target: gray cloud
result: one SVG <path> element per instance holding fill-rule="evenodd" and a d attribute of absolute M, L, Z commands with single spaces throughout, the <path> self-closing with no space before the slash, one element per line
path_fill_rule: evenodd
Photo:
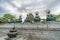
<path fill-rule="evenodd" d="M 15 13 L 16 10 L 19 13 L 20 11 L 21 13 L 25 11 L 25 12 L 31 11 L 31 12 L 35 10 L 39 10 L 40 11 L 42 10 L 42 12 L 41 13 L 43 13 L 44 12 L 44 9 L 50 9 L 50 10 L 53 10 L 54 13 L 56 10 L 58 10 L 57 7 L 60 6 L 60 0 L 0 0 L 0 14 L 6 13 L 7 12 Z M 9 7 L 11 10 L 8 9 L 6 9 L 6 7 L 5 7 L 6 4 L 7 6 L 10 5 L 11 7 Z M 13 3 L 14 1 L 19 4 L 18 5 L 14 3 Z M 22 5 L 20 7 L 17 7 L 18 5 Z M 11 12 L 12 10 L 13 12 Z M 3 5 L 3 7 L 2 6 Z M 15 8 L 17 8 L 15 9 Z M 55 7 L 56 7 L 56 8 Z M 28 8 L 28 9 L 27 8 Z M 54 9 L 55 8 L 55 9 Z"/>

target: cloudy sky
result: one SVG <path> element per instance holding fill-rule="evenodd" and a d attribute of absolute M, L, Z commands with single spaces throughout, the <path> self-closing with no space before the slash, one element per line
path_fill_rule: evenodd
<path fill-rule="evenodd" d="M 60 0 L 0 0 L 0 16 L 1 16 L 6 13 L 9 13 L 15 15 L 17 18 L 19 15 L 23 15 L 23 18 L 27 16 L 25 15 L 30 12 L 32 12 L 34 15 L 34 12 L 38 11 L 40 16 L 42 17 L 42 18 L 46 16 L 45 10 L 48 9 L 50 9 L 52 14 L 59 14 L 60 12 Z"/>

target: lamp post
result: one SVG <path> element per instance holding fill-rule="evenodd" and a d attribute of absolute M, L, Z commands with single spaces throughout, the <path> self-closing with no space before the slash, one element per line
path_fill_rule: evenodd
<path fill-rule="evenodd" d="M 51 14 L 50 13 L 50 10 L 46 10 L 47 15 Z M 47 29 L 48 27 L 48 21 L 47 23 Z M 48 20 L 47 18 L 46 22 Z"/>
<path fill-rule="evenodd" d="M 22 16 L 19 16 L 19 22 L 22 23 Z"/>

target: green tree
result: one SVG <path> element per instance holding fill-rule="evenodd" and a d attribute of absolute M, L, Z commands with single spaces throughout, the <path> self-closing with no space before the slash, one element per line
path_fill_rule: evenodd
<path fill-rule="evenodd" d="M 28 16 L 31 23 L 35 22 L 34 21 L 34 17 L 31 12 L 30 14 L 29 12 Z"/>
<path fill-rule="evenodd" d="M 10 19 L 15 18 L 13 15 L 9 14 L 4 14 L 4 16 L 3 17 L 7 19 Z"/>
<path fill-rule="evenodd" d="M 42 21 L 41 22 L 45 24 L 47 22 L 46 19 L 41 19 Z"/>
<path fill-rule="evenodd" d="M 55 15 L 56 18 L 60 18 L 60 13 L 59 15 Z"/>
<path fill-rule="evenodd" d="M 55 14 L 56 20 L 56 21 L 60 22 L 60 14 L 56 15 Z"/>
<path fill-rule="evenodd" d="M 7 21 L 8 21 L 9 18 L 12 22 L 13 18 L 14 18 L 16 17 L 10 14 L 4 14 L 3 19 Z"/>

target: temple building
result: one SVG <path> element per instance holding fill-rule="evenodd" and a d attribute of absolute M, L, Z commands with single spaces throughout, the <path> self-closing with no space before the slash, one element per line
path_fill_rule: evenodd
<path fill-rule="evenodd" d="M 47 15 L 47 19 L 45 20 L 50 21 L 55 21 L 56 19 L 51 13 L 50 15 L 50 10 L 48 10 L 46 11 Z"/>
<path fill-rule="evenodd" d="M 41 19 L 38 14 L 40 13 L 36 12 L 36 15 L 34 19 L 35 22 L 40 22 Z"/>

